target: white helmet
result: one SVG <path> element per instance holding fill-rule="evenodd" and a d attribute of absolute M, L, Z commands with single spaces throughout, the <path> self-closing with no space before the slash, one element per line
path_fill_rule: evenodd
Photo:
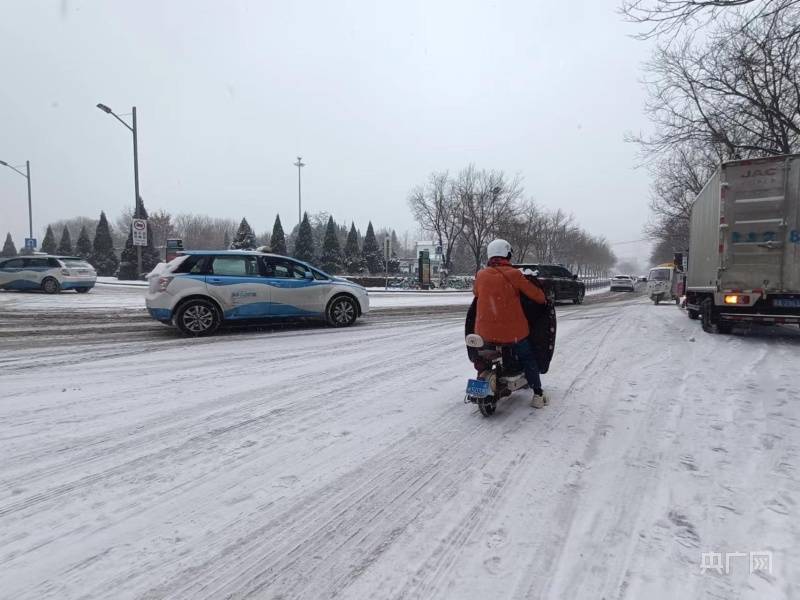
<path fill-rule="evenodd" d="M 512 246 L 506 240 L 500 239 L 496 239 L 489 243 L 487 247 L 487 256 L 489 259 L 496 257 L 509 258 L 512 252 Z"/>

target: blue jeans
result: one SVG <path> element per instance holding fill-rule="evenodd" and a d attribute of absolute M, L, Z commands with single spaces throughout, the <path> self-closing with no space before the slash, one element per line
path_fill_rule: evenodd
<path fill-rule="evenodd" d="M 527 382 L 536 394 L 542 394 L 542 387 L 538 365 L 532 351 L 529 343 L 527 339 L 526 338 L 512 346 L 514 352 L 523 367 Z"/>

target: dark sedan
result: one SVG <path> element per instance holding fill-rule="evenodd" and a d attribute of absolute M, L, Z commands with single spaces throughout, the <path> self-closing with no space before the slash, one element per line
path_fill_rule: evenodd
<path fill-rule="evenodd" d="M 577 279 L 577 275 L 573 275 L 569 270 L 561 266 L 555 265 L 525 264 L 519 264 L 514 267 L 532 271 L 537 274 L 537 278 L 545 289 L 546 293 L 556 301 L 571 301 L 576 304 L 581 304 L 585 296 L 585 284 Z"/>

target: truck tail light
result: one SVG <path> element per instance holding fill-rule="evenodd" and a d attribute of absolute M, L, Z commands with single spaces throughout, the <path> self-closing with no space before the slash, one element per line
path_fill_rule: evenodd
<path fill-rule="evenodd" d="M 744 304 L 749 304 L 750 300 L 749 296 L 745 295 L 732 294 L 724 295 L 724 303 L 729 305 Z"/>
<path fill-rule="evenodd" d="M 169 284 L 174 278 L 173 276 L 166 276 L 164 277 L 159 277 L 158 282 L 158 290 L 161 292 L 165 292 Z"/>

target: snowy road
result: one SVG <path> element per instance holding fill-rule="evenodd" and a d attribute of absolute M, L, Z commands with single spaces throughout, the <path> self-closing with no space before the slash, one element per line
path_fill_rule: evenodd
<path fill-rule="evenodd" d="M 133 338 L 95 336 L 90 344 L 53 344 L 45 355 L 35 339 L 1 339 L 0 371 L 0 598 L 27 598 L 477 598 L 797 598 L 800 594 L 800 493 L 798 446 L 800 330 L 762 328 L 745 336 L 709 336 L 673 306 L 653 306 L 638 296 L 626 300 L 560 309 L 558 352 L 544 381 L 553 405 L 534 412 L 517 393 L 489 420 L 461 402 L 466 378 L 472 374 L 463 345 L 463 312 L 376 315 L 353 329 L 294 328 L 231 334 L 201 341 L 144 332 Z M 735 553 L 728 573 L 700 572 L 702 552 Z M 771 552 L 771 571 L 750 572 L 747 552 Z"/>

